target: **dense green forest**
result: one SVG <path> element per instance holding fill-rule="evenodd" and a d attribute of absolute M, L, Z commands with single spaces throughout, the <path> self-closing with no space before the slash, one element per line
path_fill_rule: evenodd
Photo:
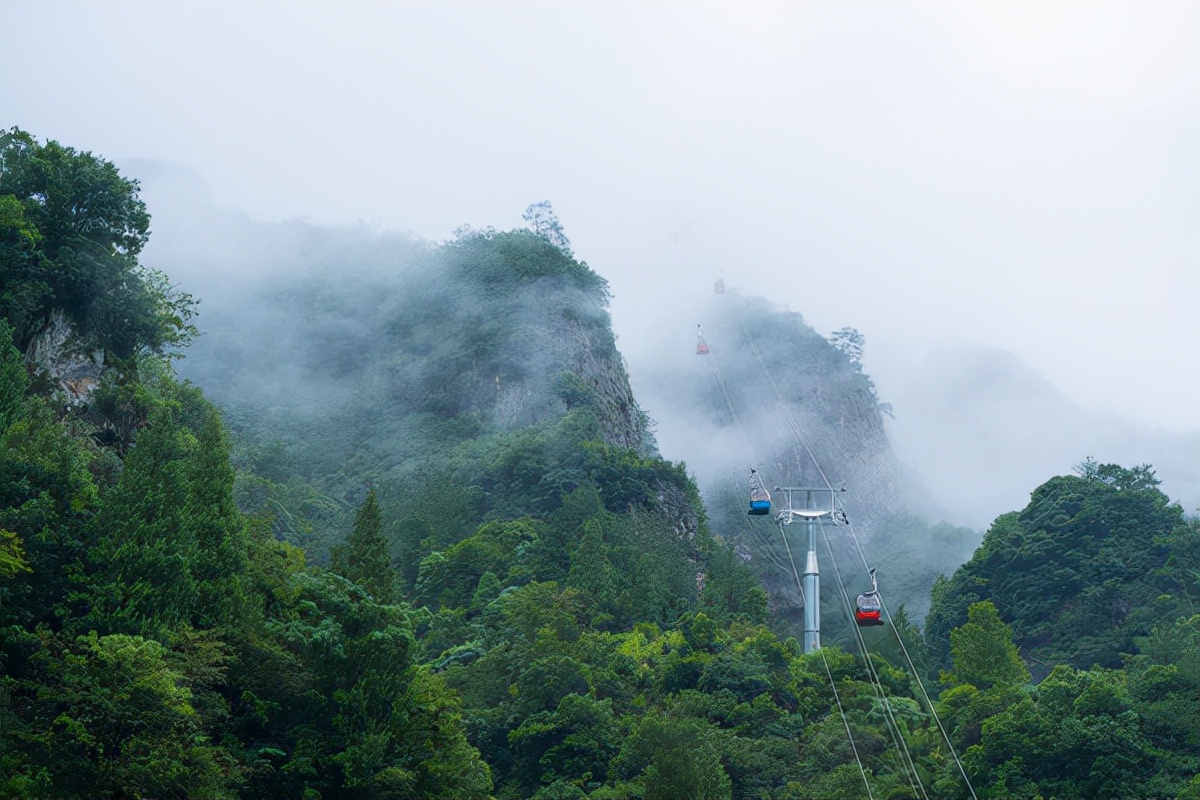
<path fill-rule="evenodd" d="M 663 460 L 629 390 L 609 324 L 605 281 L 573 256 L 554 221 L 538 216 L 532 230 L 470 231 L 416 253 L 413 272 L 379 278 L 369 288 L 384 338 L 339 328 L 332 310 L 363 295 L 322 273 L 277 289 L 289 310 L 328 332 L 317 360 L 337 385 L 340 419 L 231 397 L 224 413 L 175 367 L 196 333 L 196 301 L 138 260 L 150 223 L 136 184 L 101 158 L 12 130 L 0 145 L 0 796 L 15 798 L 790 798 L 1200 798 L 1200 527 L 1158 490 L 1153 469 L 1088 462 L 1035 488 L 1028 507 L 997 518 L 971 561 L 935 584 L 924 631 L 894 608 L 893 625 L 865 632 L 866 654 L 852 640 L 805 655 L 772 613 L 767 592 L 728 542 L 716 538 L 686 465 Z M 272 378 L 272 365 L 214 335 L 230 365 Z"/>

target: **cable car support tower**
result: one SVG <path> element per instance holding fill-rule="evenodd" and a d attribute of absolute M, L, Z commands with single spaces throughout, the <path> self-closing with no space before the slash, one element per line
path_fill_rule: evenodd
<path fill-rule="evenodd" d="M 776 492 L 782 493 L 784 506 L 775 517 L 780 527 L 790 525 L 798 519 L 804 522 L 807 533 L 807 551 L 801 589 L 804 603 L 804 630 L 802 644 L 804 653 L 810 653 L 820 648 L 819 568 L 816 549 L 818 526 L 825 525 L 843 526 L 848 524 L 848 519 L 838 499 L 839 493 L 827 487 L 775 487 Z"/>

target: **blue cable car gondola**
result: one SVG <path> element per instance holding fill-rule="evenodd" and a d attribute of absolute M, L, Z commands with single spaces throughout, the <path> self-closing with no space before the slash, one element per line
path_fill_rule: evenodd
<path fill-rule="evenodd" d="M 750 472 L 749 486 L 750 490 L 749 515 L 766 515 L 770 513 L 771 507 L 770 496 L 766 489 L 765 485 L 756 470 L 752 468 Z"/>

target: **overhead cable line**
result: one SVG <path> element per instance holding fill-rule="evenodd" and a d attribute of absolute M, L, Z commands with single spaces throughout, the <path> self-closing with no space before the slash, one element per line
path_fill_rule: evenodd
<path fill-rule="evenodd" d="M 897 757 L 909 783 L 917 794 L 928 800 L 928 796 L 920 780 L 916 765 L 882 684 L 881 679 L 872 661 L 861 630 L 853 619 L 849 619 L 851 629 L 854 631 L 872 685 L 883 707 L 885 723 L 896 747 Z M 838 586 L 844 600 L 843 608 L 848 617 L 851 602 L 840 573 L 827 532 L 822 529 L 822 534 L 828 555 L 834 570 Z"/>
<path fill-rule="evenodd" d="M 889 609 L 884 605 L 884 610 L 902 652 L 930 713 L 973 799 L 979 800 L 970 780 L 939 716 L 933 702 L 905 645 Z M 748 346 L 758 363 L 768 384 L 772 389 L 781 405 L 786 404 L 786 399 L 763 360 L 761 350 L 740 319 L 738 325 L 745 338 Z M 783 415 L 798 445 L 802 448 L 828 490 L 834 492 L 831 482 L 801 435 L 798 426 L 785 411 Z M 852 523 L 847 520 L 847 527 L 865 569 L 870 573 L 870 568 Z M 879 601 L 883 605 L 883 595 L 878 593 Z M 864 648 L 864 658 L 868 657 Z"/>
<path fill-rule="evenodd" d="M 873 794 L 867 772 L 860 755 L 842 702 L 825 654 L 822 649 L 818 648 L 827 678 L 857 766 L 859 770 L 869 800 L 874 800 Z M 754 455 L 750 445 L 750 440 L 734 408 L 720 374 L 719 365 L 714 357 L 714 373 L 731 416 L 741 432 L 743 440 L 751 457 L 752 464 Z M 805 597 L 803 586 L 786 534 L 783 523 L 776 522 L 786 550 L 791 570 L 802 601 L 806 606 L 810 600 Z M 811 602 L 819 602 L 819 598 L 813 598 Z M 706 350 L 706 354 L 712 353 Z"/>

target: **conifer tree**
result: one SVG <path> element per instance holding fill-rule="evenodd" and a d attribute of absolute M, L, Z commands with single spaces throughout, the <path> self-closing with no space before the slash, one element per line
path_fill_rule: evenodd
<path fill-rule="evenodd" d="M 235 473 L 229 458 L 229 443 L 216 408 L 201 401 L 197 392 L 195 398 L 199 419 L 195 421 L 195 446 L 186 463 L 185 473 L 189 488 L 180 532 L 196 542 L 197 548 L 192 570 L 198 581 L 197 621 L 205 626 L 217 624 L 237 618 L 239 605 L 244 601 L 240 580 L 246 568 L 248 545 L 244 520 L 236 507 L 233 492 Z"/>
<path fill-rule="evenodd" d="M 353 530 L 344 544 L 334 547 L 331 552 L 331 566 L 335 571 L 367 589 L 378 603 L 391 603 L 395 597 L 395 571 L 388 554 L 387 543 L 382 533 L 382 521 L 375 491 L 371 489 L 364 503 L 358 510 Z"/>
<path fill-rule="evenodd" d="M 13 342 L 13 329 L 4 318 L 0 316 L 0 432 L 2 432 L 21 415 L 24 405 L 24 396 L 28 388 L 29 381 L 24 367 L 23 358 Z"/>

